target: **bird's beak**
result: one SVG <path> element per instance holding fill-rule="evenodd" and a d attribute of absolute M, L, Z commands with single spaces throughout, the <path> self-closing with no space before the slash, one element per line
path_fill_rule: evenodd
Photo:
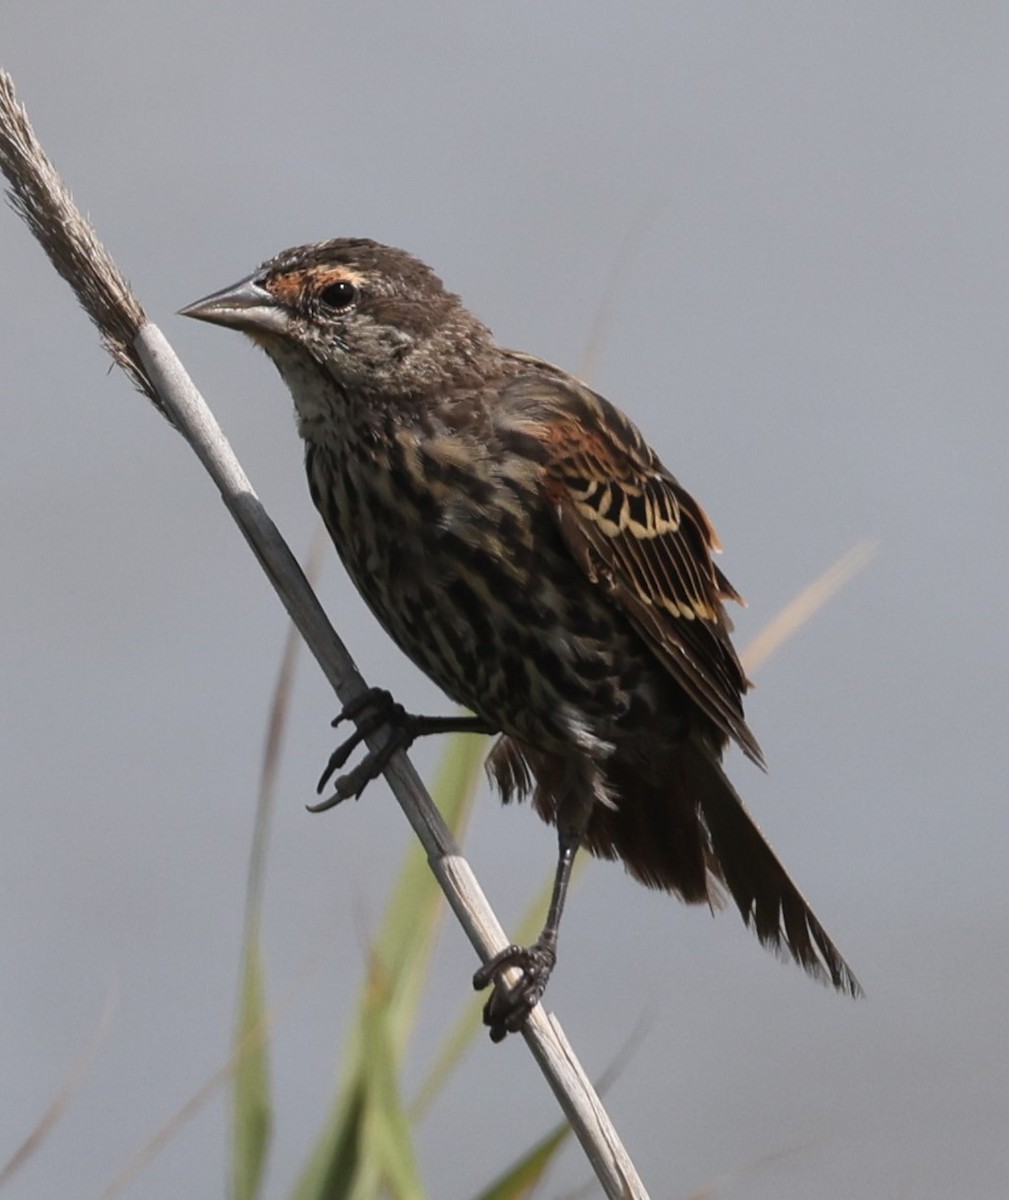
<path fill-rule="evenodd" d="M 179 310 L 179 314 L 251 333 L 267 333 L 284 334 L 288 326 L 287 314 L 276 298 L 258 282 L 259 276 L 252 275 L 226 288 L 205 297 Z"/>

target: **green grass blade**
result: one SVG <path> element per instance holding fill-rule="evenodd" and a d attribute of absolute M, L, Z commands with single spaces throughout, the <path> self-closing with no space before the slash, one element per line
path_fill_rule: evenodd
<path fill-rule="evenodd" d="M 572 1131 L 567 1122 L 561 1122 L 553 1130 L 537 1143 L 511 1167 L 486 1189 L 479 1194 L 476 1200 L 522 1200 L 532 1195 L 533 1190 L 542 1179 L 557 1153 Z"/>
<path fill-rule="evenodd" d="M 246 889 L 241 978 L 236 1033 L 236 1064 L 232 1085 L 232 1152 L 230 1193 L 234 1200 L 254 1200 L 259 1195 L 272 1129 L 272 1114 L 266 1034 L 269 1022 L 266 1006 L 260 917 L 261 913 L 270 823 L 274 807 L 277 779 L 301 643 L 300 633 L 292 623 L 288 629 L 272 699 L 264 745 Z M 314 584 L 319 575 L 326 538 L 321 526 L 313 539 L 305 566 L 307 579 Z"/>
<path fill-rule="evenodd" d="M 294 1192 L 295 1200 L 330 1200 L 334 1197 L 370 1200 L 383 1187 L 404 1189 L 402 1195 L 420 1195 L 408 1189 L 419 1186 L 408 1152 L 408 1125 L 393 1087 L 413 1025 L 445 905 L 422 848 L 414 843 L 408 851 L 372 947 L 368 982 L 347 1037 L 338 1096 L 308 1165 Z M 487 739 L 462 733 L 452 737 L 441 760 L 432 793 L 452 831 L 459 832 L 469 814 Z M 347 1155 L 354 1157 L 347 1190 L 340 1190 L 337 1181 L 347 1181 Z"/>
<path fill-rule="evenodd" d="M 362 1168 L 359 1151 L 366 1144 L 363 1132 L 366 1092 L 364 1081 L 359 1077 L 354 1088 L 342 1095 L 340 1124 L 332 1129 L 333 1139 L 331 1143 L 319 1143 L 292 1194 L 295 1200 L 348 1200 L 355 1191 Z M 377 1181 L 370 1194 L 377 1193 Z"/>
<path fill-rule="evenodd" d="M 239 1052 L 233 1082 L 231 1188 L 232 1200 L 254 1200 L 259 1194 L 272 1127 L 268 1062 L 265 1035 L 267 1020 L 261 951 L 258 923 L 253 921 L 247 931 L 244 949 L 244 958 L 236 1040 Z"/>
<path fill-rule="evenodd" d="M 401 1101 L 399 1083 L 399 1061 L 392 1027 L 392 1009 L 387 979 L 382 978 L 381 969 L 376 963 L 362 1022 L 363 1078 L 367 1100 L 363 1116 L 362 1144 L 368 1148 L 368 1157 L 374 1162 L 383 1195 L 388 1194 L 396 1200 L 423 1200 L 423 1191 L 413 1149 L 410 1123 Z M 371 1200 L 376 1193 L 370 1186 L 366 1192 L 360 1185 L 354 1189 L 351 1200 Z"/>

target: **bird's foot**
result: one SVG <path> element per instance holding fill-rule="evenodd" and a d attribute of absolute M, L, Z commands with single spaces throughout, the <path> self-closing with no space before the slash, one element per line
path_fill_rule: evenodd
<path fill-rule="evenodd" d="M 356 721 L 357 726 L 353 733 L 333 751 L 316 787 L 320 795 L 336 771 L 343 767 L 354 751 L 368 738 L 383 728 L 388 729 L 388 735 L 380 748 L 369 752 L 355 768 L 334 780 L 334 795 L 309 808 L 314 812 L 324 811 L 347 799 L 360 797 L 369 782 L 380 775 L 396 751 L 410 744 L 413 739 L 409 727 L 410 717 L 385 689 L 374 687 L 366 690 L 346 705 L 332 723 L 334 729 L 347 720 Z"/>
<path fill-rule="evenodd" d="M 556 950 L 552 940 L 541 939 L 529 947 L 510 946 L 498 953 L 475 973 L 473 981 L 475 990 L 481 990 L 493 983 L 493 990 L 483 1009 L 483 1023 L 489 1027 L 491 1040 L 496 1043 L 502 1041 L 508 1033 L 520 1030 L 532 1010 L 541 998 L 556 961 Z M 510 985 L 503 980 L 503 973 L 514 967 L 522 972 L 518 981 Z"/>
<path fill-rule="evenodd" d="M 387 731 L 385 739 L 378 749 L 369 751 L 357 766 L 334 781 L 334 795 L 308 808 L 313 812 L 324 811 L 347 799 L 360 797 L 367 785 L 382 773 L 396 752 L 407 749 L 416 738 L 428 734 L 460 731 L 471 732 L 493 732 L 484 722 L 474 716 L 442 717 L 419 716 L 407 712 L 385 689 L 374 687 L 367 689 L 344 707 L 331 724 L 336 727 L 346 720 L 356 721 L 356 729 L 331 755 L 317 786 L 320 795 L 336 771 L 343 767 L 358 746 L 383 729 Z"/>

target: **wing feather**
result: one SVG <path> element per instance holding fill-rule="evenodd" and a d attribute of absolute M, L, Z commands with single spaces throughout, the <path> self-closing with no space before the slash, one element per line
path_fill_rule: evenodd
<path fill-rule="evenodd" d="M 701 507 L 664 467 L 633 424 L 602 397 L 551 367 L 542 372 L 518 377 L 503 391 L 499 425 L 509 432 L 532 439 L 565 543 L 588 577 L 609 593 L 675 680 L 724 733 L 734 739 L 751 759 L 763 766 L 761 750 L 744 719 L 742 697 L 749 685 L 729 637 L 732 626 L 721 601 L 741 598 L 711 559 L 719 547 L 717 533 Z"/>

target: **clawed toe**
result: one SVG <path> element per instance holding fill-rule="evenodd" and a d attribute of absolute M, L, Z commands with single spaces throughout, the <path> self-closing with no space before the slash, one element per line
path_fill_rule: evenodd
<path fill-rule="evenodd" d="M 481 719 L 473 716 L 427 717 L 407 713 L 384 688 L 369 688 L 345 706 L 331 724 L 336 727 L 346 720 L 355 720 L 357 728 L 331 755 L 317 786 L 317 792 L 321 794 L 336 771 L 342 768 L 360 745 L 383 729 L 387 730 L 385 741 L 375 750 L 370 750 L 361 762 L 351 771 L 335 780 L 333 795 L 318 804 L 309 806 L 309 811 L 320 812 L 333 807 L 346 799 L 359 797 L 369 783 L 383 772 L 396 752 L 407 749 L 416 738 L 433 733 L 466 732 L 490 733 L 495 731 Z"/>
<path fill-rule="evenodd" d="M 388 727 L 389 735 L 385 744 L 376 751 L 370 751 L 358 766 L 335 781 L 333 795 L 320 803 L 308 807 L 311 812 L 325 811 L 346 799 L 359 797 L 369 782 L 380 774 L 396 750 L 402 745 L 408 743 L 407 716 L 402 706 L 394 701 L 390 693 L 382 688 L 369 688 L 345 706 L 331 724 L 335 728 L 346 720 L 356 720 L 357 728 L 331 755 L 317 785 L 317 792 L 321 794 L 336 771 L 343 767 L 356 749 L 367 739 L 384 727 Z"/>
<path fill-rule="evenodd" d="M 511 945 L 497 954 L 473 975 L 474 989 L 481 990 L 493 983 L 493 990 L 483 1009 L 483 1021 L 490 1031 L 491 1040 L 497 1044 L 509 1033 L 519 1031 L 532 1010 L 541 998 L 556 961 L 556 951 L 548 944 L 538 942 L 529 948 Z M 522 972 L 516 984 L 508 985 L 502 975 L 512 967 Z"/>

